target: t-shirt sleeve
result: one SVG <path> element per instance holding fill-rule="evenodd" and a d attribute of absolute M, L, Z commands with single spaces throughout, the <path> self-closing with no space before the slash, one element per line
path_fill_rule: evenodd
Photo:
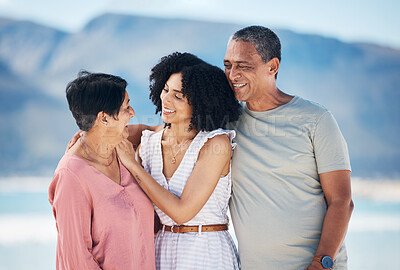
<path fill-rule="evenodd" d="M 101 269 L 91 253 L 92 249 L 91 224 L 91 206 L 75 174 L 66 169 L 58 171 L 54 177 L 50 189 L 52 196 L 51 202 L 53 207 L 53 213 L 55 217 L 58 235 L 58 239 L 59 259 L 64 266 L 69 269 Z"/>
<path fill-rule="evenodd" d="M 332 171 L 341 170 L 351 170 L 348 150 L 346 142 L 342 134 L 334 117 L 331 112 L 327 111 L 321 116 L 316 125 L 313 139 L 314 151 L 316 160 L 317 168 L 319 174 Z"/>

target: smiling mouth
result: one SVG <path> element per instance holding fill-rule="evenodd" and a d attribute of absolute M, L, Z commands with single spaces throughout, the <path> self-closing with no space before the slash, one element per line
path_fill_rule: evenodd
<path fill-rule="evenodd" d="M 171 110 L 164 108 L 163 107 L 162 112 L 164 115 L 168 115 L 176 112 L 173 110 Z"/>
<path fill-rule="evenodd" d="M 234 88 L 235 89 L 239 89 L 247 85 L 247 83 L 241 83 L 239 84 L 235 83 L 237 84 L 232 83 L 232 84 Z"/>

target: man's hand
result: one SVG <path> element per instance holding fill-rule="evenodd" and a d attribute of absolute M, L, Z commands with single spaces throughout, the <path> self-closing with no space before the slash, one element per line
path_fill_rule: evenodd
<path fill-rule="evenodd" d="M 312 263 L 304 270 L 324 270 L 324 269 L 321 264 L 322 263 L 320 263 L 316 261 L 312 261 Z"/>

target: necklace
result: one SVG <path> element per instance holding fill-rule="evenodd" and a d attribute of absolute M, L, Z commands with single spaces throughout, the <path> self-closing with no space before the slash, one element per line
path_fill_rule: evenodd
<path fill-rule="evenodd" d="M 176 156 L 181 152 L 182 146 L 184 146 L 190 139 L 186 140 L 184 143 L 180 144 L 179 143 L 179 148 L 176 154 L 173 153 L 172 145 L 171 144 L 169 145 L 171 154 L 172 155 L 171 162 L 173 164 L 177 163 L 176 162 Z M 178 145 L 177 145 L 174 147 L 178 147 Z"/>
<path fill-rule="evenodd" d="M 170 151 L 172 156 L 171 161 L 172 164 L 175 164 L 176 162 L 176 158 L 178 154 L 182 151 L 182 147 L 186 145 L 188 141 L 190 141 L 194 139 L 197 135 L 197 131 L 196 134 L 191 138 L 187 139 L 182 143 L 174 145 L 174 149 L 175 147 L 179 147 L 179 148 L 176 154 L 174 154 L 172 147 L 171 141 L 171 137 L 169 136 L 168 138 Z M 170 124 L 165 124 L 165 129 L 169 129 L 171 128 L 171 124 L 169 123 Z"/>
<path fill-rule="evenodd" d="M 88 153 L 87 148 L 88 148 L 93 151 L 96 155 L 104 159 L 107 159 L 103 157 L 96 153 L 96 151 L 95 151 L 86 144 L 82 138 L 83 137 L 80 137 L 80 141 L 82 146 L 83 146 L 84 151 L 88 157 L 95 161 L 99 164 L 106 167 L 110 166 L 113 162 L 115 157 L 114 156 L 114 150 L 112 153 L 112 160 L 107 164 L 105 164 L 100 161 Z M 109 158 L 108 156 L 107 160 Z"/>
<path fill-rule="evenodd" d="M 172 144 L 169 144 L 170 151 L 172 156 L 171 161 L 172 164 L 175 164 L 176 162 L 176 156 L 182 151 L 182 147 L 184 147 L 187 143 L 188 142 L 194 139 L 194 137 L 192 138 L 190 138 L 186 140 L 182 143 L 175 145 L 174 148 L 177 147 L 179 148 L 177 152 L 175 153 L 177 154 L 174 154 Z"/>
<path fill-rule="evenodd" d="M 81 136 L 80 138 L 82 144 L 83 142 L 83 144 L 86 149 L 88 148 L 93 152 L 97 155 L 95 156 L 97 156 L 103 159 L 107 159 L 107 161 L 109 157 L 104 157 L 100 155 L 85 142 Z"/>

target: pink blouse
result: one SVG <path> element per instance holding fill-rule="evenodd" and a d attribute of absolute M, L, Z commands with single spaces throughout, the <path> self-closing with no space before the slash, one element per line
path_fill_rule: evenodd
<path fill-rule="evenodd" d="M 155 269 L 154 230 L 154 211 L 152 203 L 143 192 L 127 169 L 120 162 L 121 185 L 119 185 L 77 156 L 67 153 L 61 158 L 49 188 L 49 200 L 52 206 L 58 234 L 57 247 L 57 269 L 116 269 L 120 270 L 129 269 L 136 269 L 140 270 Z"/>

